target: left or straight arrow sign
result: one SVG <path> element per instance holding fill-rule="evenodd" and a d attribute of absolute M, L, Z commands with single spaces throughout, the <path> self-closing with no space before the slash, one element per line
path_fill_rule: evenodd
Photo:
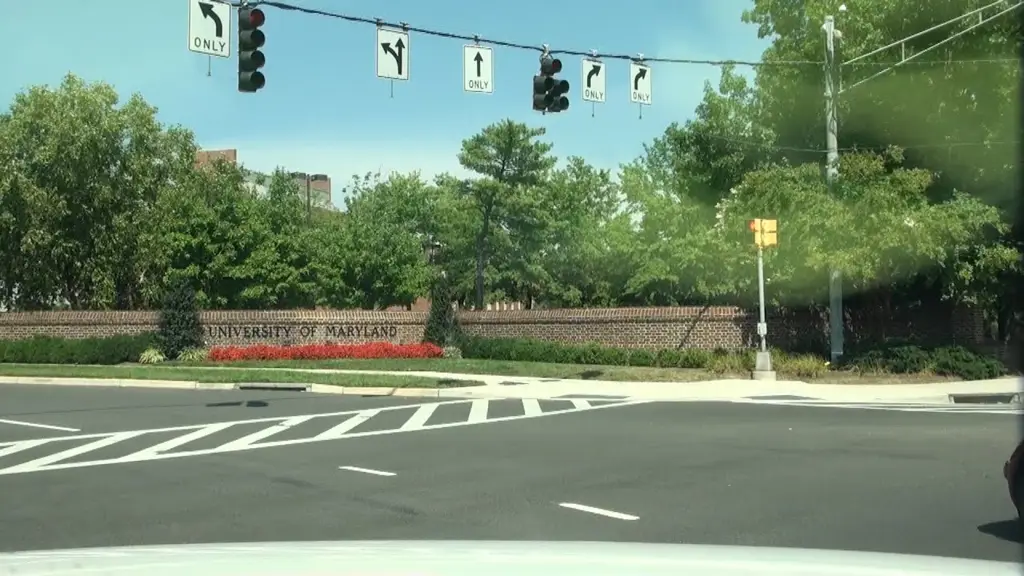
<path fill-rule="evenodd" d="M 193 52 L 213 56 L 228 58 L 231 52 L 231 5 L 214 0 L 187 0 L 189 6 L 188 35 L 188 49 Z"/>

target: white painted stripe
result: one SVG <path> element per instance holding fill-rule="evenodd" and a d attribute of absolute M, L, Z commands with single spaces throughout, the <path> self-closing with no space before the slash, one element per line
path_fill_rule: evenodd
<path fill-rule="evenodd" d="M 404 431 L 418 430 L 423 428 L 430 417 L 437 409 L 437 404 L 428 404 L 420 406 L 412 416 L 403 424 L 399 430 Z"/>
<path fill-rule="evenodd" d="M 146 431 L 133 431 L 116 433 L 81 446 L 56 453 L 8 468 L 4 469 L 2 473 L 12 473 L 22 471 L 34 471 L 64 460 L 99 449 L 142 435 Z"/>
<path fill-rule="evenodd" d="M 522 401 L 524 412 L 524 417 L 533 417 L 538 416 L 543 414 L 538 399 L 523 399 Z"/>
<path fill-rule="evenodd" d="M 0 458 L 36 447 L 51 442 L 47 439 L 39 439 L 37 440 L 28 440 L 14 443 L 4 448 L 0 449 Z"/>
<path fill-rule="evenodd" d="M 279 433 L 310 420 L 315 416 L 307 415 L 289 418 L 273 426 L 268 427 L 235 440 L 221 445 L 218 449 L 222 451 L 235 451 L 249 446 L 263 439 Z"/>
<path fill-rule="evenodd" d="M 74 428 L 51 425 L 28 422 L 16 420 L 0 419 L 0 423 L 45 429 L 48 429 L 61 431 L 76 432 L 80 431 L 80 429 Z"/>
<path fill-rule="evenodd" d="M 587 409 L 591 407 L 590 403 L 586 400 L 582 399 L 572 399 L 571 401 L 575 409 L 579 410 L 583 410 Z"/>
<path fill-rule="evenodd" d="M 233 423 L 220 423 L 207 426 L 194 431 L 163 442 L 121 458 L 122 461 L 128 462 L 148 459 L 157 454 L 168 451 L 191 442 L 227 429 L 234 425 Z"/>
<path fill-rule="evenodd" d="M 307 444 L 328 440 L 357 438 L 379 436 L 404 432 L 398 429 L 385 429 L 341 435 L 337 437 L 320 435 L 313 437 L 263 442 L 244 448 L 251 449 Z M 88 467 L 122 463 L 119 457 L 100 460 L 65 463 L 51 465 L 41 470 L 55 470 Z M 158 454 L 145 460 L 165 460 L 193 456 L 214 454 L 222 451 L 215 448 L 165 453 Z M 647 404 L 657 401 L 643 399 L 593 406 L 588 410 L 598 410 Z M 427 429 L 440 429 L 455 428 L 474 424 L 465 420 L 454 422 L 431 425 Z M 528 418 L 520 415 L 488 418 L 487 423 L 493 423 L 520 420 Z M 18 467 L 0 469 L 0 475 L 16 474 L 40 471 L 33 469 L 22 469 Z M 186 429 L 197 429 L 205 426 L 187 426 L 168 429 L 145 430 L 138 432 L 138 434 Z M 545 417 L 567 413 L 551 411 L 538 414 L 533 417 Z M 65 438 L 83 438 L 100 435 L 82 435 L 77 437 L 71 436 Z M 458 402 L 446 402 L 450 404 L 465 402 L 465 400 Z M 408 408 L 407 404 L 400 408 Z M 259 419 L 264 422 L 269 419 Z"/>
<path fill-rule="evenodd" d="M 360 412 L 343 422 L 321 433 L 312 439 L 319 440 L 336 439 L 341 437 L 354 428 L 376 415 L 380 413 L 380 409 L 373 409 Z"/>
<path fill-rule="evenodd" d="M 566 508 L 622 520 L 631 521 L 639 520 L 638 516 L 631 515 L 622 513 L 599 508 L 572 503 L 560 503 L 559 506 Z"/>
<path fill-rule="evenodd" d="M 470 423 L 478 423 L 486 421 L 488 412 L 489 400 L 485 399 L 477 399 L 472 401 L 468 421 Z"/>
<path fill-rule="evenodd" d="M 381 476 L 396 476 L 396 473 L 365 468 L 350 466 L 340 466 L 339 469 Z"/>

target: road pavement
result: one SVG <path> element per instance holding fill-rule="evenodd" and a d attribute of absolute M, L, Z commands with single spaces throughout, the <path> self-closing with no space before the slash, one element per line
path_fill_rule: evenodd
<path fill-rule="evenodd" d="M 758 545 L 898 552 L 1020 561 L 1020 539 L 1000 468 L 1016 441 L 1018 417 L 1011 413 L 929 412 L 881 405 L 840 407 L 796 402 L 630 402 L 619 400 L 436 400 L 334 396 L 284 392 L 147 390 L 4 385 L 0 395 L 0 551 L 87 546 L 332 539 L 470 539 L 597 540 Z"/>

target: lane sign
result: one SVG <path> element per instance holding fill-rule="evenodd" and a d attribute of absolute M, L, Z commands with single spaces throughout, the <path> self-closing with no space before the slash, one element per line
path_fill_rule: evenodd
<path fill-rule="evenodd" d="M 643 105 L 651 105 L 652 101 L 652 72 L 650 67 L 636 62 L 631 62 L 630 67 L 630 98 L 631 102 Z"/>
<path fill-rule="evenodd" d="M 602 62 L 588 58 L 583 58 L 582 63 L 582 68 L 583 100 L 589 102 L 604 103 L 606 99 L 605 95 L 606 81 L 606 71 L 605 66 Z"/>
<path fill-rule="evenodd" d="M 409 36 L 408 32 L 380 27 L 378 26 L 376 40 L 376 74 L 378 78 L 404 81 L 409 79 Z"/>
<path fill-rule="evenodd" d="M 472 45 L 465 45 L 463 58 L 464 64 L 464 88 L 465 92 L 486 93 L 493 93 L 493 52 L 491 48 Z"/>
<path fill-rule="evenodd" d="M 193 52 L 213 56 L 226 58 L 230 57 L 231 39 L 231 5 L 212 0 L 188 0 L 189 8 L 188 31 L 188 49 Z"/>

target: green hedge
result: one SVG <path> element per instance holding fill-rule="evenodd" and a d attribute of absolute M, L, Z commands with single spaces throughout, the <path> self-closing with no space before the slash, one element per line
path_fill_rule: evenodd
<path fill-rule="evenodd" d="M 155 344 L 155 334 L 148 333 L 139 335 L 126 335 L 102 338 L 69 339 L 40 336 L 19 340 L 0 340 L 0 363 L 52 364 L 89 364 L 112 365 L 128 362 L 137 362 L 143 351 Z"/>
<path fill-rule="evenodd" d="M 754 366 L 754 350 L 737 351 L 689 349 L 668 349 L 656 350 L 611 348 L 594 344 L 568 345 L 555 342 L 526 339 L 491 339 L 467 337 L 462 340 L 463 358 L 492 360 L 623 366 L 702 369 L 717 373 L 739 373 L 752 370 Z M 930 349 L 911 345 L 896 345 L 863 351 L 849 356 L 835 369 L 845 369 L 868 373 L 889 373 L 893 374 L 930 373 L 972 380 L 993 378 L 1006 374 L 1006 367 L 996 359 L 977 354 L 959 346 Z M 825 357 L 808 354 L 792 354 L 776 349 L 771 352 L 776 370 L 784 374 L 804 378 L 818 377 L 828 371 L 829 367 Z"/>

